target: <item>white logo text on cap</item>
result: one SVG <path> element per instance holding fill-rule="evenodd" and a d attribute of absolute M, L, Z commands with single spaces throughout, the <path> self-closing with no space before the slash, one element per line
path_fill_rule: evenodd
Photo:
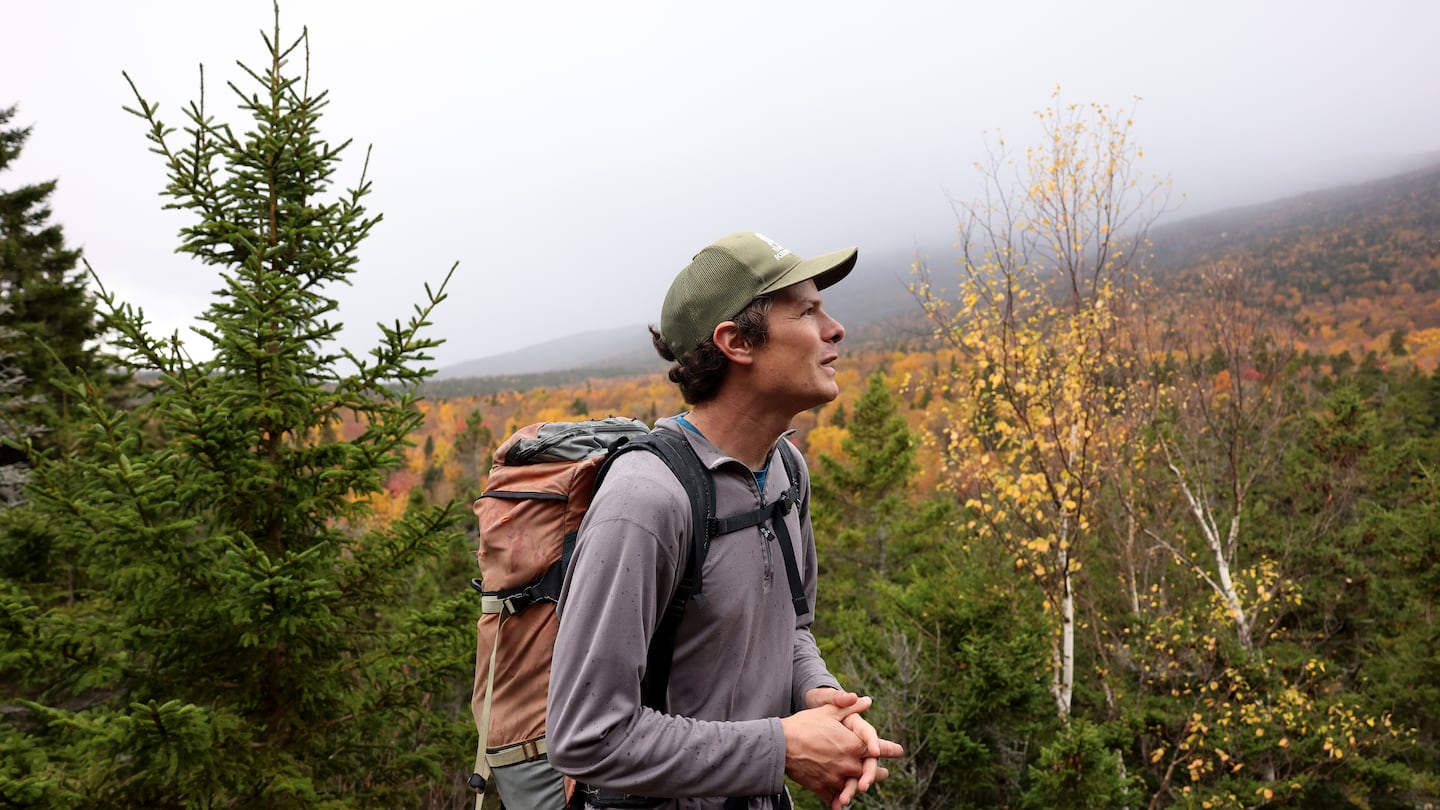
<path fill-rule="evenodd" d="M 755 236 L 769 245 L 775 251 L 773 257 L 774 259 L 778 260 L 791 253 L 791 251 L 778 244 L 778 243 L 762 234 L 756 232 Z"/>

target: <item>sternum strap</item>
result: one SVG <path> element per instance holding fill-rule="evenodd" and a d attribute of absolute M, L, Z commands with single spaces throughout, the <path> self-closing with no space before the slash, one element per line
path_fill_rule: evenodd
<path fill-rule="evenodd" d="M 810 611 L 791 538 L 784 517 L 790 510 L 792 494 L 788 489 L 781 498 L 753 512 L 726 518 L 711 518 L 711 538 L 759 525 L 764 533 L 764 524 L 768 521 L 779 546 L 785 567 L 792 603 L 796 616 L 802 616 Z"/>

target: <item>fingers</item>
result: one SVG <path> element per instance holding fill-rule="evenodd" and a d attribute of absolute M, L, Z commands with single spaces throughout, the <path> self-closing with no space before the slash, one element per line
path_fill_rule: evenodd
<path fill-rule="evenodd" d="M 896 742 L 881 738 L 871 724 L 857 713 L 853 713 L 844 717 L 841 722 L 866 744 L 866 755 L 875 758 L 892 758 L 904 755 L 903 747 Z"/>
<path fill-rule="evenodd" d="M 863 772 L 864 745 L 843 723 L 842 712 L 851 711 L 828 704 L 814 709 L 802 711 L 781 720 L 786 742 L 786 773 L 803 786 L 825 799 L 828 805 L 843 798 L 846 804 L 853 798 L 858 779 Z"/>
<path fill-rule="evenodd" d="M 859 793 L 866 793 L 875 783 L 879 766 L 878 759 L 871 757 L 867 757 L 862 762 L 862 772 L 857 784 L 857 789 Z"/>
<path fill-rule="evenodd" d="M 873 785 L 888 778 L 888 770 L 880 766 L 880 758 L 898 757 L 903 754 L 903 749 L 898 743 L 880 738 L 873 726 L 858 713 L 853 713 L 843 718 L 842 722 L 864 745 L 865 752 L 862 758 L 862 770 L 856 786 L 856 794 L 866 793 Z"/>
<path fill-rule="evenodd" d="M 858 713 L 849 715 L 843 718 L 842 723 L 864 743 L 866 755 L 873 758 L 881 756 L 879 737 L 873 726 Z"/>
<path fill-rule="evenodd" d="M 878 739 L 879 751 L 878 756 L 881 758 L 895 758 L 904 755 L 904 748 L 898 743 L 890 740 Z"/>
<path fill-rule="evenodd" d="M 847 732 L 844 741 L 831 736 L 830 753 L 811 763 L 815 768 L 796 768 L 793 773 L 788 749 L 790 736 L 787 731 L 787 773 L 812 790 L 833 810 L 843 810 L 861 794 L 866 793 L 876 784 L 889 778 L 889 769 L 880 765 L 881 759 L 904 755 L 899 743 L 881 738 L 876 730 L 862 715 L 871 708 L 873 701 L 871 697 L 822 686 L 806 693 L 805 702 L 812 708 L 782 721 L 782 725 L 799 721 L 803 715 L 809 718 L 806 724 L 819 723 L 815 730 L 827 736 L 832 732 L 822 732 L 825 725 L 836 722 Z M 806 773 L 811 779 L 801 778 Z"/>
<path fill-rule="evenodd" d="M 862 769 L 857 785 L 857 793 L 866 793 L 876 780 L 876 771 L 880 754 L 880 741 L 874 727 L 858 714 L 851 714 L 841 721 L 859 740 L 863 744 Z"/>

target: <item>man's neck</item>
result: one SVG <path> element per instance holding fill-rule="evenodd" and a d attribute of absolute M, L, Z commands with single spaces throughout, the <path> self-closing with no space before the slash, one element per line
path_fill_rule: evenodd
<path fill-rule="evenodd" d="M 725 454 L 735 458 L 751 469 L 763 469 L 770 451 L 779 437 L 790 427 L 791 416 L 769 414 L 758 408 L 748 408 L 740 404 L 717 399 L 696 406 L 687 419 L 713 444 Z"/>

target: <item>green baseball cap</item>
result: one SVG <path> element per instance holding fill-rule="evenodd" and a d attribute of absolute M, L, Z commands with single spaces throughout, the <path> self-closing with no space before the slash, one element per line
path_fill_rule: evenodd
<path fill-rule="evenodd" d="M 660 332 L 667 346 L 677 358 L 696 348 L 712 336 L 716 326 L 733 318 L 756 298 L 813 278 L 818 289 L 824 289 L 840 281 L 854 268 L 858 252 L 857 248 L 850 247 L 805 260 L 762 234 L 737 231 L 702 249 L 672 282 L 662 307 Z"/>

